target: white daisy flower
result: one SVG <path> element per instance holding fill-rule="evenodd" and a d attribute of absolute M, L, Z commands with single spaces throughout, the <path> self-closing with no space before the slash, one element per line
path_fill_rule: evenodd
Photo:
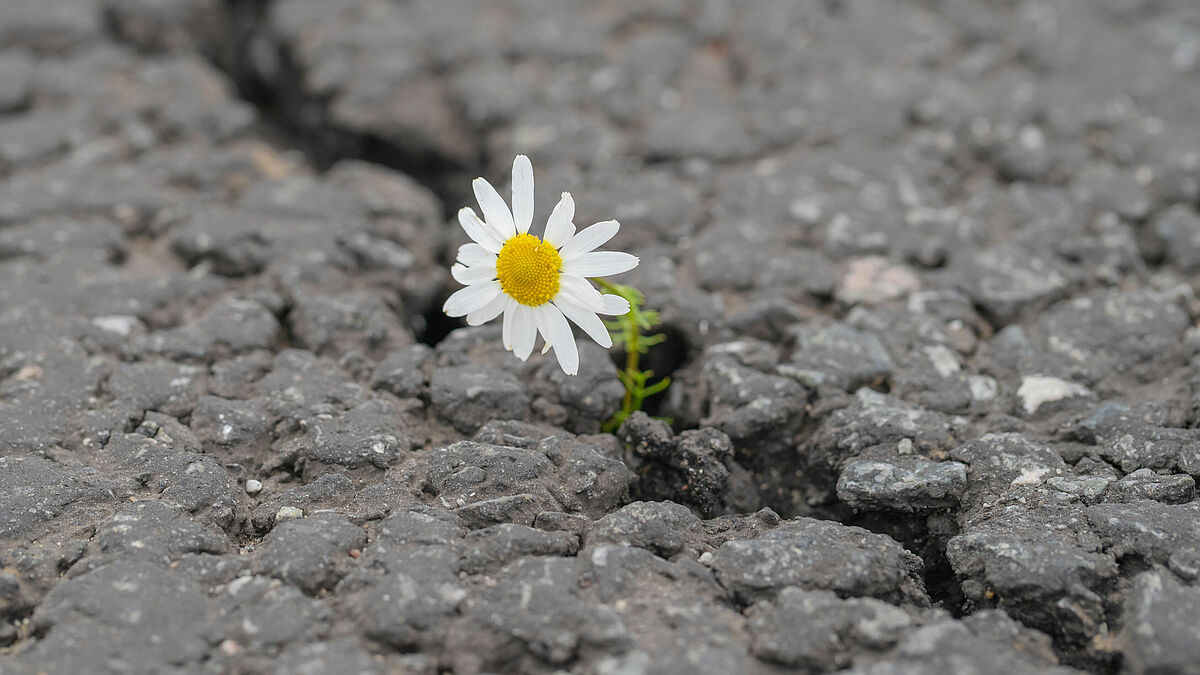
<path fill-rule="evenodd" d="M 626 272 L 637 266 L 639 258 L 624 252 L 594 251 L 618 233 L 619 223 L 613 220 L 597 223 L 576 233 L 573 200 L 565 191 L 549 217 L 543 239 L 529 233 L 534 211 L 534 181 L 531 161 L 523 154 L 514 159 L 512 178 L 512 211 L 493 187 L 483 177 L 473 180 L 473 189 L 484 216 L 482 221 L 469 206 L 458 211 L 459 222 L 473 242 L 461 246 L 451 272 L 455 279 L 466 286 L 448 297 L 443 309 L 449 317 L 465 317 L 470 326 L 480 325 L 503 314 L 503 346 L 525 361 L 533 351 L 536 335 L 540 332 L 545 342 L 543 353 L 552 347 L 563 371 L 570 376 L 578 373 L 579 354 L 568 319 L 604 348 L 612 347 L 612 338 L 598 314 L 623 315 L 630 310 L 629 302 L 614 294 L 601 294 L 587 279 Z"/>

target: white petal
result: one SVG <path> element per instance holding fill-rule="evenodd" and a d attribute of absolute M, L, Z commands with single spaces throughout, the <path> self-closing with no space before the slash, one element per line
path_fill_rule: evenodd
<path fill-rule="evenodd" d="M 477 178 L 472 182 L 473 189 L 482 211 L 486 224 L 496 231 L 502 242 L 516 235 L 515 225 L 508 207 L 494 188 L 484 178 Z"/>
<path fill-rule="evenodd" d="M 487 283 L 475 284 L 467 286 L 451 295 L 444 304 L 443 310 L 448 316 L 455 317 L 464 316 L 481 308 L 491 302 L 496 295 L 501 293 L 499 282 L 489 282 Z"/>
<path fill-rule="evenodd" d="M 548 338 L 549 328 L 541 311 L 541 306 L 536 307 L 532 307 L 534 319 L 538 334 L 542 335 L 544 343 L 540 354 L 545 354 L 552 346 Z"/>
<path fill-rule="evenodd" d="M 577 258 L 564 262 L 562 271 L 585 277 L 600 277 L 623 273 L 633 269 L 638 265 L 639 261 L 637 257 L 627 253 L 614 251 L 594 251 Z"/>
<path fill-rule="evenodd" d="M 564 315 L 557 307 L 549 302 L 535 308 L 539 315 L 539 322 L 546 340 L 553 348 L 557 359 L 563 371 L 568 375 L 574 375 L 578 374 L 579 358 L 578 349 L 571 329 Z"/>
<path fill-rule="evenodd" d="M 487 251 L 493 254 L 498 254 L 502 246 L 502 241 L 492 228 L 479 219 L 473 210 L 468 207 L 464 207 L 458 211 L 458 217 L 460 224 L 469 237 Z"/>
<path fill-rule="evenodd" d="M 604 307 L 600 292 L 593 287 L 589 281 L 582 277 L 571 274 L 565 273 L 560 275 L 560 294 L 565 294 L 581 306 L 598 312 Z"/>
<path fill-rule="evenodd" d="M 534 177 L 531 163 L 528 157 L 524 155 L 517 155 L 514 161 L 512 173 L 512 216 L 518 233 L 527 233 L 532 222 L 534 207 Z"/>
<path fill-rule="evenodd" d="M 468 326 L 478 326 L 492 320 L 505 311 L 510 302 L 514 302 L 509 297 L 501 293 L 483 307 L 472 312 L 467 315 L 466 319 Z"/>
<path fill-rule="evenodd" d="M 561 247 L 575 235 L 575 228 L 572 221 L 574 216 L 575 206 L 573 199 L 569 192 L 563 192 L 559 201 L 551 213 L 547 222 L 544 239 L 556 248 Z"/>
<path fill-rule="evenodd" d="M 515 355 L 522 360 L 527 360 L 533 349 L 537 332 L 536 321 L 532 307 L 518 303 L 513 312 L 513 325 L 512 329 L 513 347 Z"/>
<path fill-rule="evenodd" d="M 577 257 L 589 252 L 602 245 L 612 238 L 619 230 L 619 223 L 614 220 L 597 223 L 581 231 L 564 244 L 560 251 L 564 262 L 572 258 Z"/>
<path fill-rule="evenodd" d="M 601 319 L 593 312 L 575 303 L 567 298 L 559 297 L 554 300 L 554 304 L 561 310 L 566 317 L 581 328 L 584 332 L 601 346 L 605 348 L 613 347 L 611 335 Z"/>
<path fill-rule="evenodd" d="M 488 264 L 495 265 L 497 258 L 495 254 L 490 252 L 482 246 L 476 243 L 468 243 L 459 247 L 457 255 L 457 262 L 461 263 L 469 267 L 482 264 Z"/>
<path fill-rule="evenodd" d="M 483 264 L 469 267 L 459 263 L 452 266 L 451 271 L 452 276 L 455 280 L 464 285 L 478 284 L 491 281 L 496 278 L 497 274 L 495 262 L 488 264 Z"/>
<path fill-rule="evenodd" d="M 513 343 L 514 321 L 518 304 L 513 300 L 505 307 L 502 325 L 502 342 L 505 349 L 509 351 L 513 351 Z"/>
<path fill-rule="evenodd" d="M 599 313 L 614 316 L 621 316 L 629 313 L 630 309 L 630 303 L 624 298 L 614 294 L 606 294 L 602 296 L 602 308 Z"/>

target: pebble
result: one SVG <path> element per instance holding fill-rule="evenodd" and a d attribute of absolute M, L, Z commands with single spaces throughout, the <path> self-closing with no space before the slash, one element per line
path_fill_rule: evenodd
<path fill-rule="evenodd" d="M 304 517 L 304 512 L 298 508 L 290 506 L 285 506 L 280 508 L 276 515 L 276 520 L 277 522 L 300 519 Z"/>

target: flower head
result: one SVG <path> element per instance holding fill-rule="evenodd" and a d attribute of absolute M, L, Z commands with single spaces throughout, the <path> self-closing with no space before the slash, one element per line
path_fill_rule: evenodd
<path fill-rule="evenodd" d="M 552 348 L 565 374 L 578 374 L 578 351 L 568 319 L 604 348 L 612 347 L 612 339 L 599 315 L 621 315 L 629 312 L 629 302 L 615 294 L 601 294 L 587 279 L 626 272 L 637 266 L 639 260 L 629 253 L 594 250 L 616 235 L 620 224 L 616 220 L 603 221 L 577 232 L 573 223 L 574 201 L 566 191 L 550 215 L 542 239 L 529 233 L 534 211 L 534 182 L 532 166 L 527 156 L 519 155 L 514 160 L 512 178 L 512 211 L 493 187 L 484 178 L 476 178 L 472 186 L 484 216 L 481 220 L 469 206 L 458 211 L 459 222 L 473 242 L 461 246 L 451 272 L 455 279 L 466 286 L 448 297 L 443 309 L 450 317 L 466 317 L 468 325 L 480 325 L 503 314 L 502 344 L 524 361 L 532 352 L 538 332 L 546 342 L 542 353 Z"/>

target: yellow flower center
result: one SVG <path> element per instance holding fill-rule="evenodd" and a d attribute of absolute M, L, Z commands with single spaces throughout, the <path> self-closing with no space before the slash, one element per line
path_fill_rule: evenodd
<path fill-rule="evenodd" d="M 497 276 L 503 291 L 518 302 L 530 306 L 539 306 L 553 299 L 558 293 L 562 258 L 553 246 L 530 234 L 520 234 L 509 239 L 503 246 L 497 257 Z"/>

